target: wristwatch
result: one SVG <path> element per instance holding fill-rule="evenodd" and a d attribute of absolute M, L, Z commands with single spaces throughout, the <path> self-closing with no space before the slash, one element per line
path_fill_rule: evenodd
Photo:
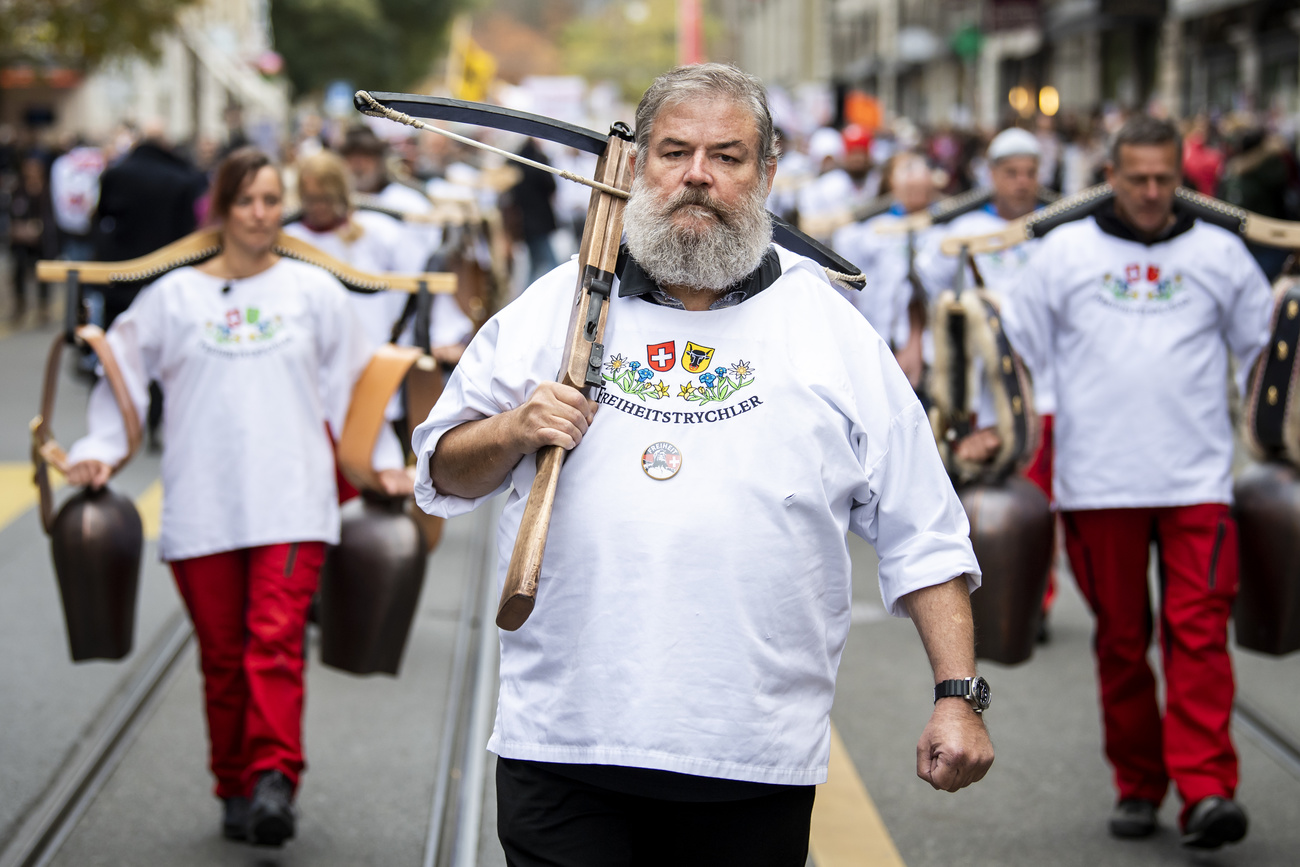
<path fill-rule="evenodd" d="M 936 684 L 934 692 L 936 704 L 939 699 L 947 697 L 957 697 L 965 699 L 976 713 L 981 713 L 989 707 L 991 700 L 991 689 L 987 681 L 981 675 L 969 678 L 945 680 Z"/>

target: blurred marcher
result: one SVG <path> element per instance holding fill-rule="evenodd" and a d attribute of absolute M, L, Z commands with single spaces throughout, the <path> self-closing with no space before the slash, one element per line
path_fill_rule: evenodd
<path fill-rule="evenodd" d="M 249 147 L 229 155 L 216 174 L 212 211 L 222 228 L 222 253 L 200 265 L 175 269 L 145 288 L 107 333 L 138 412 L 144 416 L 149 380 L 160 379 L 167 395 L 167 446 L 162 460 L 163 502 L 159 556 L 170 565 L 198 636 L 215 795 L 223 801 L 222 832 L 225 837 L 276 846 L 295 835 L 294 795 L 304 768 L 302 737 L 304 642 L 307 613 L 327 547 L 340 541 L 333 453 L 325 432 L 327 423 L 341 430 L 354 383 L 372 354 L 342 286 L 324 270 L 276 255 L 271 248 L 280 229 L 283 190 L 278 172 L 261 153 Z M 105 380 L 91 393 L 88 434 L 69 449 L 69 483 L 102 487 L 125 450 L 124 423 Z M 380 438 L 374 458 L 384 489 L 411 488 L 396 437 Z"/>
<path fill-rule="evenodd" d="M 207 178 L 170 148 L 157 124 L 146 129 L 144 136 L 120 162 L 107 168 L 101 176 L 99 200 L 95 218 L 96 260 L 120 261 L 146 255 L 193 232 L 197 227 L 196 203 L 206 190 Z M 128 307 L 138 291 L 138 287 L 109 286 L 105 290 L 105 324 L 110 325 L 118 315 Z"/>
<path fill-rule="evenodd" d="M 521 165 L 522 176 L 519 182 L 502 196 L 506 203 L 503 213 L 516 239 L 524 242 L 528 250 L 529 262 L 528 285 L 558 266 L 551 238 L 557 227 L 553 201 L 556 191 L 556 181 L 551 173 L 531 166 Z M 519 156 L 548 165 L 550 162 L 535 140 L 529 137 L 518 152 Z"/>
<path fill-rule="evenodd" d="M 977 236 L 1001 230 L 1011 221 L 1026 215 L 1039 207 L 1039 140 L 1027 131 L 1012 127 L 998 134 L 990 143 L 986 154 L 992 183 L 992 198 L 986 206 L 956 218 L 942 231 L 930 233 L 917 260 L 917 270 L 932 299 L 955 286 L 959 270 L 959 259 L 944 255 L 939 247 L 944 238 Z M 1054 378 L 1050 367 L 1040 366 L 1033 377 L 1035 410 L 1041 418 L 1041 442 L 1024 475 L 1052 499 L 1053 416 L 1056 404 Z M 972 257 L 987 290 L 1000 302 L 1015 292 L 1031 254 L 1041 241 L 1034 239 L 998 252 Z M 994 426 L 996 411 L 987 388 L 979 387 L 976 405 L 976 430 L 954 447 L 964 460 L 980 463 L 991 459 L 1002 444 Z M 1048 614 L 1055 599 L 1055 579 L 1053 570 L 1044 599 L 1039 641 L 1049 639 Z M 972 369 L 975 382 L 983 383 L 983 367 L 977 357 Z M 963 276 L 967 287 L 974 286 L 974 271 L 969 269 Z"/>
<path fill-rule="evenodd" d="M 1187 183 L 1200 193 L 1212 196 L 1217 193 L 1224 166 L 1223 151 L 1218 147 L 1209 118 L 1198 116 L 1194 121 L 1184 141 L 1183 150 L 1183 175 Z"/>
<path fill-rule="evenodd" d="M 1239 384 L 1269 338 L 1272 299 L 1269 285 L 1237 235 L 1173 209 L 1182 146 L 1174 124 L 1137 115 L 1115 136 L 1107 178 L 1116 195 L 1092 217 L 1066 224 L 1044 238 L 1002 316 L 1006 331 L 1032 371 L 1053 370 L 1059 387 L 1056 488 L 1072 570 L 1095 617 L 1094 641 L 1104 726 L 1104 744 L 1119 794 L 1108 827 L 1116 838 L 1141 838 L 1156 832 L 1158 810 L 1172 780 L 1183 803 L 1179 816 L 1183 845 L 1210 849 L 1244 837 L 1247 817 L 1235 800 L 1239 761 L 1230 736 L 1234 681 L 1228 646 L 1228 624 L 1238 584 L 1237 530 L 1231 512 L 1233 434 L 1226 391 L 1229 351 L 1238 361 Z M 1155 622 L 1164 680 L 1163 711 L 1149 657 Z M 1151 544 L 1160 558 L 1160 595 L 1153 601 L 1147 585 Z"/>
<path fill-rule="evenodd" d="M 877 228 L 899 218 L 926 209 L 935 196 L 932 174 L 924 158 L 915 153 L 899 152 L 889 159 L 883 168 L 882 194 L 890 195 L 893 202 L 886 213 L 840 228 L 833 237 L 833 248 L 860 269 L 867 278 L 862 290 L 842 290 L 848 299 L 889 344 L 914 389 L 920 386 L 926 358 L 924 330 L 928 300 L 915 270 L 916 252 L 929 230 L 910 236 L 904 233 L 880 233 Z"/>
<path fill-rule="evenodd" d="M 418 273 L 424 266 L 412 269 L 408 247 L 410 241 L 404 225 L 386 214 L 351 207 L 350 173 L 342 159 L 330 151 L 323 151 L 299 161 L 297 181 L 302 217 L 284 227 L 288 234 L 299 237 L 330 255 L 362 271 L 377 273 Z M 457 305 L 454 294 L 441 293 L 434 295 L 429 337 L 434 357 L 444 364 L 455 365 L 472 333 L 473 325 Z M 348 294 L 370 342 L 377 345 L 388 342 L 411 296 L 404 292 L 352 293 Z M 408 323 L 398 342 L 413 344 L 413 323 Z"/>
<path fill-rule="evenodd" d="M 797 220 L 797 199 L 799 189 L 812 180 L 815 170 L 809 157 L 798 149 L 796 141 L 778 126 L 776 132 L 779 157 L 778 169 L 772 190 L 768 197 L 767 209 L 788 222 Z"/>
<path fill-rule="evenodd" d="M 880 178 L 871 161 L 871 133 L 861 127 L 851 124 L 841 133 L 837 161 L 828 168 L 826 155 L 821 158 L 822 173 L 798 193 L 798 210 L 800 221 L 819 225 L 823 219 L 845 211 L 851 211 L 875 198 L 879 191 Z M 818 240 L 829 244 L 832 230 L 813 234 Z M 815 142 L 828 157 L 832 152 L 828 137 L 824 143 Z M 813 137 L 824 136 L 820 129 Z"/>
<path fill-rule="evenodd" d="M 36 279 L 36 265 L 39 260 L 57 258 L 59 249 L 59 238 L 54 209 L 47 182 L 45 163 L 40 157 L 29 155 L 21 160 L 19 184 L 11 196 L 9 211 L 10 219 L 10 246 L 14 300 L 10 315 L 15 324 L 24 319 L 28 309 L 26 288 L 28 283 L 35 283 L 38 315 L 43 323 L 49 315 L 49 284 Z"/>
<path fill-rule="evenodd" d="M 1038 140 L 1040 151 L 1038 178 L 1040 186 L 1059 191 L 1061 184 L 1061 172 L 1062 144 L 1061 137 L 1056 130 L 1054 117 L 1039 114 L 1035 123 L 1035 136 Z"/>
<path fill-rule="evenodd" d="M 430 204 L 424 193 L 390 178 L 387 161 L 388 147 L 368 126 L 357 126 L 348 130 L 340 151 L 352 174 L 356 191 L 376 196 L 383 205 L 397 211 L 418 213 L 429 210 Z"/>
<path fill-rule="evenodd" d="M 1225 166 L 1219 189 L 1219 197 L 1233 204 L 1264 216 L 1279 219 L 1291 218 L 1287 206 L 1287 194 L 1290 177 L 1281 141 L 1261 128 L 1250 128 L 1242 134 L 1235 153 Z M 1248 244 L 1250 251 L 1270 281 L 1277 277 L 1291 251 L 1274 247 Z"/>
<path fill-rule="evenodd" d="M 73 148 L 54 160 L 50 173 L 50 189 L 57 223 L 61 236 L 61 257 L 68 260 L 85 261 L 93 258 L 92 220 L 100 197 L 100 178 L 106 167 L 106 161 L 102 149 L 78 142 Z"/>

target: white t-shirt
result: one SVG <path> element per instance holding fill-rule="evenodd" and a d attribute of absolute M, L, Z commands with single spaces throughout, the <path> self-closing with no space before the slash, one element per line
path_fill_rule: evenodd
<path fill-rule="evenodd" d="M 832 247 L 845 258 L 860 269 L 867 279 L 861 290 L 841 290 L 880 335 L 900 349 L 910 338 L 910 322 L 907 309 L 913 294 L 912 286 L 908 279 L 908 239 L 906 234 L 876 232 L 878 225 L 897 221 L 903 214 L 891 211 L 841 228 L 834 235 Z M 925 240 L 926 233 L 917 233 L 914 243 L 918 253 Z"/>
<path fill-rule="evenodd" d="M 98 148 L 78 147 L 55 159 L 50 168 L 50 189 L 57 225 L 63 231 L 76 235 L 87 235 L 90 231 L 92 218 L 98 203 L 100 192 L 100 177 L 107 165 L 102 151 Z"/>
<path fill-rule="evenodd" d="M 609 312 L 600 410 L 580 446 L 569 454 L 558 485 L 535 612 L 519 631 L 501 633 L 501 689 L 491 751 L 513 759 L 633 766 L 755 782 L 808 785 L 825 781 L 834 681 L 850 620 L 850 561 L 844 533 L 850 529 L 873 544 L 881 557 L 879 581 L 885 605 L 899 615 L 902 595 L 967 573 L 972 588 L 980 581 L 964 512 L 941 465 L 924 412 L 885 344 L 834 290 L 816 263 L 781 250 L 782 275 L 769 288 L 732 308 L 692 313 L 614 294 Z M 429 482 L 429 461 L 440 437 L 453 426 L 516 408 L 559 369 L 578 266 L 571 260 L 544 277 L 480 329 L 427 422 L 416 429 L 417 501 L 427 511 L 449 517 L 484 502 L 437 494 Z M 510 491 L 497 534 L 503 578 L 536 469 L 533 457 L 524 457 L 500 487 Z"/>
<path fill-rule="evenodd" d="M 148 381 L 158 379 L 164 393 L 162 480 L 163 498 L 160 558 L 170 561 L 260 545 L 300 541 L 338 542 L 339 522 L 333 452 L 325 424 L 341 432 L 354 382 L 371 356 L 370 348 L 348 302 L 346 290 L 323 269 L 283 258 L 268 270 L 245 280 L 229 281 L 186 267 L 172 271 L 144 289 L 111 327 L 107 335 L 142 421 L 149 405 Z M 125 426 L 105 379 L 91 392 L 88 434 L 69 449 L 69 462 L 93 459 L 115 464 L 126 452 Z M 390 432 L 375 448 L 377 469 L 402 467 L 401 446 Z"/>
<path fill-rule="evenodd" d="M 304 240 L 331 256 L 360 270 L 372 273 L 422 273 L 428 256 L 417 263 L 411 251 L 423 242 L 414 240 L 406 225 L 385 214 L 374 211 L 356 210 L 351 217 L 362 229 L 362 236 L 350 242 L 343 239 L 336 230 L 316 232 L 298 220 L 284 227 L 286 233 Z M 404 292 L 389 291 L 374 293 L 348 293 L 371 343 L 377 345 L 390 341 L 392 328 L 400 317 L 410 296 Z M 434 296 L 430 327 L 430 341 L 433 346 L 455 345 L 464 341 L 474 328 L 451 294 L 440 293 Z M 409 346 L 413 342 L 414 325 L 410 322 L 398 341 Z"/>
<path fill-rule="evenodd" d="M 962 215 L 944 226 L 932 230 L 918 251 L 916 265 L 918 273 L 932 300 L 956 285 L 959 257 L 943 255 L 940 245 L 945 238 L 978 236 L 1001 231 L 1008 223 L 989 206 Z M 1040 240 L 1032 239 L 1018 245 L 998 252 L 979 254 L 973 257 L 988 290 L 1002 300 L 1016 290 L 1023 271 Z M 1054 376 L 1049 367 L 1034 370 L 1033 389 L 1035 410 L 1041 415 L 1051 415 L 1056 407 Z M 976 401 L 979 424 L 983 426 L 993 423 L 993 403 L 983 383 L 982 364 L 974 364 L 971 394 L 981 395 Z M 974 286 L 974 276 L 968 270 L 965 285 L 969 288 Z"/>
<path fill-rule="evenodd" d="M 852 211 L 857 207 L 865 204 L 877 196 L 880 185 L 879 172 L 871 171 L 861 183 L 856 182 L 844 169 L 836 168 L 821 175 L 799 190 L 797 197 L 798 210 L 801 219 L 822 217 Z M 818 240 L 829 241 L 828 237 Z"/>
<path fill-rule="evenodd" d="M 1198 221 L 1190 230 L 1151 246 L 1106 234 L 1092 217 L 1056 229 L 1044 239 L 1024 273 L 1022 286 L 1003 306 L 1003 321 L 1009 337 L 1032 371 L 1045 362 L 1054 363 L 1059 391 L 1055 427 L 1054 494 L 1062 510 L 1230 503 L 1233 440 L 1227 401 L 1227 349 L 1237 355 L 1242 376 L 1268 340 L 1272 298 L 1267 281 L 1239 238 L 1221 229 Z"/>

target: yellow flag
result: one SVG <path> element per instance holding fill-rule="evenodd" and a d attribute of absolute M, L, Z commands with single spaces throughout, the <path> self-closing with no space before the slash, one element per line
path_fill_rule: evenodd
<path fill-rule="evenodd" d="M 448 88 L 455 98 L 470 101 L 482 101 L 486 99 L 489 87 L 496 72 L 497 64 L 494 57 L 471 38 L 468 19 L 463 18 L 454 25 L 448 63 Z"/>

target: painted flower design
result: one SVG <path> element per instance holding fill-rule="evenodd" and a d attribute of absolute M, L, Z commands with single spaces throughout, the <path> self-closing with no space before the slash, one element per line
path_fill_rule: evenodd
<path fill-rule="evenodd" d="M 643 368 L 637 371 L 637 377 L 639 381 L 643 383 L 648 381 L 653 378 L 654 372 L 648 368 Z"/>
<path fill-rule="evenodd" d="M 621 354 L 617 354 L 606 363 L 605 368 L 611 373 L 616 375 L 621 372 L 624 368 L 628 366 L 628 359 Z"/>
<path fill-rule="evenodd" d="M 639 361 L 631 361 L 628 365 L 630 369 L 634 371 L 638 370 L 641 366 Z"/>
<path fill-rule="evenodd" d="M 669 396 L 670 390 L 669 386 L 661 380 L 653 385 L 654 395 L 659 398 L 664 398 Z"/>
<path fill-rule="evenodd" d="M 712 388 L 716 378 L 712 373 L 703 373 L 699 378 L 706 388 Z"/>
<path fill-rule="evenodd" d="M 678 396 L 690 400 L 695 390 L 695 386 L 692 382 L 688 381 L 680 387 L 680 391 Z"/>
<path fill-rule="evenodd" d="M 754 372 L 753 366 L 748 362 L 741 360 L 735 363 L 730 367 L 729 372 L 737 381 L 743 380 L 747 377 L 752 376 Z"/>

